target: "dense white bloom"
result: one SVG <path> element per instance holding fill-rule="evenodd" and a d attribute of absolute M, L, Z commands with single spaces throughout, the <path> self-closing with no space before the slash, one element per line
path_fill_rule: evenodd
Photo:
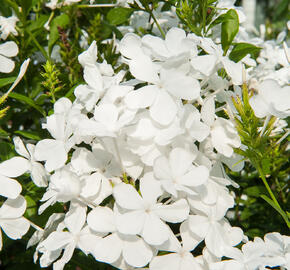
<path fill-rule="evenodd" d="M 0 195 L 7 199 L 0 209 L 0 226 L 10 238 L 20 238 L 27 230 L 30 224 L 22 216 L 27 205 L 21 194 L 21 185 L 14 178 L 28 172 L 36 186 L 46 187 L 38 210 L 40 214 L 55 203 L 63 204 L 67 214 L 55 213 L 50 216 L 44 229 L 39 228 L 29 241 L 29 246 L 37 244 L 34 261 L 38 259 L 42 268 L 52 264 L 55 270 L 61 270 L 71 258 L 76 248 L 94 256 L 96 260 L 110 264 L 120 269 L 182 270 L 249 269 L 278 266 L 289 268 L 289 238 L 276 233 L 266 235 L 264 242 L 260 237 L 249 243 L 240 228 L 231 226 L 227 218 L 227 211 L 234 206 L 234 195 L 226 186 L 240 187 L 226 175 L 225 165 L 233 171 L 240 171 L 244 164 L 241 156 L 234 154 L 234 148 L 243 147 L 236 128 L 231 119 L 227 119 L 219 112 L 225 108 L 233 108 L 232 96 L 241 95 L 242 71 L 242 62 L 248 65 L 245 73 L 258 92 L 250 100 L 257 116 L 262 117 L 272 115 L 281 118 L 289 116 L 289 88 L 286 84 L 288 65 L 285 61 L 287 51 L 280 49 L 284 35 L 280 35 L 279 42 L 263 44 L 260 38 L 254 43 L 262 46 L 262 52 L 257 62 L 247 56 L 236 64 L 223 54 L 220 44 L 213 39 L 188 34 L 183 30 L 173 26 L 166 34 L 164 39 L 150 34 L 140 37 L 134 33 L 126 34 L 116 47 L 121 56 L 113 67 L 104 60 L 98 63 L 98 49 L 95 41 L 77 58 L 83 69 L 84 83 L 77 86 L 74 90 L 76 98 L 73 102 L 64 97 L 56 101 L 53 109 L 42 126 L 53 138 L 40 140 L 36 145 L 24 144 L 20 138 L 14 138 L 15 150 L 20 156 L 0 163 Z M 17 45 L 11 41 L 0 45 L 0 72 L 11 72 L 14 67 L 13 61 L 7 58 L 17 55 Z M 178 22 L 171 10 L 164 12 L 159 9 L 154 14 L 163 29 Z M 128 28 L 143 26 L 138 24 L 149 18 L 149 14 L 139 11 L 132 15 Z M 233 7 L 234 1 L 227 0 L 218 2 L 218 15 Z M 74 3 L 79 0 L 52 1 L 46 5 L 53 9 Z M 193 257 L 195 247 L 205 246 L 201 255 Z M 29 61 L 25 61 L 16 84 L 23 75 Z M 241 30 L 237 41 L 249 38 Z M 240 249 L 235 247 L 242 241 L 247 243 Z M 228 76 L 221 77 L 220 71 L 224 69 Z M 123 70 L 116 73 L 115 68 Z M 273 54 L 278 58 L 272 60 Z M 277 79 L 272 76 L 279 74 Z"/>

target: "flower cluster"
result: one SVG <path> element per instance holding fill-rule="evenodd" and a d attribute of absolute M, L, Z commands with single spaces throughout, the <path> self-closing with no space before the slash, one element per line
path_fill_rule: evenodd
<path fill-rule="evenodd" d="M 256 41 L 256 45 L 262 46 L 257 62 L 248 55 L 236 62 L 230 58 L 231 48 L 226 53 L 219 40 L 188 33 L 178 27 L 178 20 L 172 10 L 164 12 L 159 9 L 154 13 L 166 33 L 165 39 L 149 33 L 141 37 L 132 32 L 140 27 L 140 21 L 151 19 L 150 15 L 142 11 L 135 12 L 129 26 L 120 29 L 127 34 L 116 44 L 119 55 L 117 73 L 112 65 L 98 59 L 98 48 L 95 41 L 77 58 L 83 69 L 84 82 L 74 89 L 74 102 L 64 96 L 54 103 L 53 111 L 42 124 L 42 128 L 47 130 L 51 137 L 39 141 L 35 144 L 25 143 L 18 137 L 14 137 L 15 150 L 19 156 L 0 162 L 0 195 L 6 199 L 0 208 L 0 227 L 11 239 L 19 239 L 33 226 L 36 230 L 28 242 L 28 247 L 35 246 L 34 261 L 38 260 L 41 267 L 53 266 L 55 270 L 61 270 L 71 259 L 76 248 L 86 254 L 90 254 L 98 261 L 108 263 L 120 269 L 189 270 L 266 269 L 279 266 L 283 269 L 290 269 L 290 237 L 275 233 L 266 234 L 263 240 L 257 237 L 250 242 L 240 227 L 232 226 L 226 215 L 229 209 L 235 206 L 234 196 L 229 187 L 239 188 L 238 184 L 226 174 L 226 169 L 238 172 L 244 168 L 244 158 L 235 152 L 235 148 L 247 148 L 242 143 L 234 120 L 236 111 L 231 97 L 241 95 L 241 85 L 247 81 L 255 91 L 249 102 L 258 118 L 273 116 L 282 119 L 290 116 L 289 55 L 287 45 Z M 58 202 L 66 209 L 65 213 L 52 213 L 43 229 L 23 217 L 26 209 L 26 200 L 21 194 L 22 186 L 16 178 L 24 174 L 30 174 L 32 182 L 45 190 L 37 213 L 41 214 Z M 10 73 L 14 68 L 14 62 L 8 58 L 18 55 L 18 48 L 15 42 L 8 41 L 0 46 L 0 72 Z M 1 38 L 5 40 L 10 33 L 17 35 L 15 28 L 17 17 L 4 18 L 0 16 Z M 52 9 L 79 2 L 79 0 L 51 1 L 45 5 Z M 220 1 L 221 15 L 233 7 L 230 2 Z M 16 84 L 25 73 L 29 61 L 25 61 L 21 69 Z M 249 42 L 249 37 L 240 32 L 236 39 Z M 0 251 L 2 248 L 2 236 L 0 230 Z M 240 10 L 238 14 L 241 20 L 244 15 Z M 160 31 L 157 27 L 152 29 L 153 33 Z M 273 50 L 278 58 L 272 59 Z M 118 1 L 120 5 L 131 1 Z M 277 130 L 282 123 L 276 121 Z"/>
<path fill-rule="evenodd" d="M 25 210 L 25 201 L 21 194 L 21 186 L 14 178 L 26 172 L 30 173 L 32 181 L 39 187 L 46 187 L 39 210 L 39 214 L 57 202 L 69 205 L 69 210 L 64 214 L 52 214 L 43 230 L 38 228 L 29 242 L 29 246 L 36 244 L 35 261 L 39 257 L 41 267 L 45 267 L 53 263 L 55 269 L 62 269 L 72 256 L 75 247 L 87 254 L 92 254 L 96 260 L 111 264 L 121 269 L 133 269 L 147 266 L 151 269 L 226 269 L 269 266 L 289 266 L 289 239 L 276 233 L 267 235 L 264 243 L 260 239 L 246 243 L 241 251 L 235 246 L 248 240 L 240 228 L 231 226 L 225 215 L 228 209 L 234 207 L 234 199 L 228 189 L 228 185 L 239 186 L 225 175 L 224 165 L 237 172 L 243 168 L 242 158 L 232 150 L 242 145 L 232 120 L 217 115 L 216 98 L 227 101 L 227 91 L 232 86 L 238 89 L 242 81 L 242 62 L 235 63 L 222 53 L 222 49 L 209 38 L 202 38 L 178 28 L 171 28 L 164 39 L 150 35 L 142 37 L 130 33 L 124 36 L 118 47 L 122 56 L 120 61 L 128 65 L 132 79 L 124 80 L 125 70 L 115 74 L 111 66 L 105 62 L 97 63 L 97 47 L 95 42 L 78 57 L 83 68 L 85 84 L 79 85 L 75 90 L 76 100 L 72 103 L 68 98 L 61 98 L 54 105 L 54 113 L 47 117 L 43 127 L 48 130 L 52 138 L 39 141 L 36 145 L 29 144 L 25 146 L 20 138 L 14 138 L 15 150 L 20 155 L 0 164 L 1 195 L 9 199 L 0 207 L 1 227 L 10 238 L 17 239 L 27 232 L 30 223 L 22 216 Z M 203 255 L 194 258 L 191 252 L 204 242 Z M 223 67 L 229 76 L 223 79 L 216 74 Z M 166 255 L 158 255 L 159 251 L 171 252 Z M 234 259 L 221 262 L 223 256 Z M 251 102 L 258 104 L 258 96 Z M 8 226 L 13 221 L 14 227 Z M 207 54 L 200 54 L 201 50 Z"/>

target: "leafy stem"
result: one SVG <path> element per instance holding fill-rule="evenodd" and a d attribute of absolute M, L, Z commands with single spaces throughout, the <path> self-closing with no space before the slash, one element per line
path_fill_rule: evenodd
<path fill-rule="evenodd" d="M 148 4 L 144 4 L 144 11 L 148 12 L 154 21 L 161 34 L 163 38 L 165 38 L 165 34 L 163 30 L 157 20 L 154 14 L 152 9 L 150 8 Z"/>
<path fill-rule="evenodd" d="M 241 138 L 242 144 L 246 146 L 246 150 L 236 149 L 237 153 L 242 155 L 249 159 L 258 172 L 260 177 L 270 196 L 270 198 L 261 194 L 261 198 L 271 205 L 283 218 L 290 229 L 290 224 L 289 219 L 285 211 L 283 211 L 280 205 L 268 183 L 265 174 L 273 175 L 277 169 L 275 160 L 282 152 L 278 150 L 274 140 L 270 136 L 275 121 L 275 117 L 268 117 L 263 123 L 262 130 L 260 133 L 261 125 L 261 120 L 256 117 L 249 101 L 249 93 L 247 85 L 244 82 L 242 89 L 242 98 L 240 97 L 233 98 L 233 103 L 238 113 L 235 117 L 236 127 Z"/>

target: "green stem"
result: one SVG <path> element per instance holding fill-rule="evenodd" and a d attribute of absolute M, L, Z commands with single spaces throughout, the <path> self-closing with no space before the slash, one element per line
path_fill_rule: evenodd
<path fill-rule="evenodd" d="M 268 192 L 269 193 L 272 200 L 271 200 L 268 198 L 268 200 L 266 198 L 263 197 L 263 199 L 267 201 L 276 211 L 281 215 L 287 225 L 287 226 L 290 230 L 290 225 L 289 218 L 287 213 L 283 211 L 275 197 L 270 187 L 269 186 L 267 181 L 260 166 L 259 167 L 258 163 L 256 167 L 265 186 Z M 273 206 L 272 204 L 273 202 Z"/>
<path fill-rule="evenodd" d="M 206 23 L 207 7 L 207 1 L 202 1 L 203 4 L 202 9 L 202 18 L 203 22 L 202 20 L 203 28 L 202 26 L 203 30 L 203 34 L 207 33 L 206 32 Z"/>
<path fill-rule="evenodd" d="M 37 47 L 41 52 L 46 59 L 46 60 L 50 60 L 49 56 L 48 55 L 41 45 L 39 43 L 31 32 L 27 29 L 25 29 L 28 34 Z"/>
<path fill-rule="evenodd" d="M 260 166 L 258 164 L 256 167 L 265 186 L 270 196 L 277 207 L 282 210 L 277 200 L 270 187 L 268 183 Z"/>
<path fill-rule="evenodd" d="M 165 34 L 157 20 L 154 14 L 153 15 L 153 11 L 148 7 L 150 6 L 146 6 L 145 9 L 146 13 L 147 11 L 153 19 L 162 36 L 165 40 Z"/>
<path fill-rule="evenodd" d="M 124 171 L 123 176 L 124 183 L 129 184 L 129 182 L 126 174 Z"/>

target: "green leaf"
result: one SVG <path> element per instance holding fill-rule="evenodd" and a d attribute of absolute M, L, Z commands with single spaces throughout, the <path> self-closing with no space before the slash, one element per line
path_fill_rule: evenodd
<path fill-rule="evenodd" d="M 122 24 L 126 22 L 133 12 L 134 10 L 129 8 L 117 7 L 110 10 L 107 15 L 107 19 L 109 23 L 116 26 Z"/>
<path fill-rule="evenodd" d="M 29 12 L 32 7 L 32 0 L 21 0 L 22 13 L 23 13 L 25 17 L 27 16 Z"/>
<path fill-rule="evenodd" d="M 261 48 L 248 43 L 239 43 L 235 44 L 229 56 L 230 59 L 235 62 L 238 62 L 248 54 L 250 54 L 252 58 L 256 59 L 258 56 L 260 52 Z"/>
<path fill-rule="evenodd" d="M 38 134 L 38 133 L 31 132 L 27 131 L 15 131 L 14 133 L 22 136 L 28 139 L 36 140 L 37 141 L 41 140 L 41 138 Z"/>
<path fill-rule="evenodd" d="M 253 187 L 249 187 L 245 189 L 244 190 L 245 194 L 249 196 L 256 197 L 260 197 L 261 194 L 266 194 L 267 192 L 266 188 L 262 186 L 251 186 Z"/>
<path fill-rule="evenodd" d="M 6 142 L 0 142 L 0 158 L 2 161 L 12 158 L 14 156 L 15 156 L 13 145 Z"/>
<path fill-rule="evenodd" d="M 8 133 L 4 130 L 1 128 L 0 129 L 0 138 L 8 139 L 7 138 L 9 137 L 9 133 Z"/>
<path fill-rule="evenodd" d="M 37 204 L 28 194 L 27 196 L 26 194 L 25 199 L 27 203 L 26 211 L 25 213 L 25 217 L 29 218 L 33 216 L 37 215 Z"/>
<path fill-rule="evenodd" d="M 37 20 L 33 21 L 31 21 L 29 25 L 28 24 L 27 29 L 31 32 L 32 32 L 38 29 L 42 28 L 47 21 L 49 17 L 50 16 L 46 15 L 41 14 Z"/>
<path fill-rule="evenodd" d="M 5 78 L 0 78 L 0 88 L 13 83 L 16 79 L 18 77 L 9 77 Z"/>
<path fill-rule="evenodd" d="M 49 55 L 51 54 L 51 50 L 56 41 L 60 38 L 59 37 L 58 27 L 62 27 L 63 28 L 67 26 L 69 24 L 70 20 L 69 16 L 66 14 L 61 14 L 53 19 L 51 22 L 50 27 L 50 34 L 49 38 L 48 47 Z"/>
<path fill-rule="evenodd" d="M 289 228 L 290 228 L 290 224 L 287 214 L 273 202 L 270 198 L 265 195 L 264 195 L 259 196 L 263 199 L 269 204 L 282 216 L 286 223 L 288 227 Z"/>
<path fill-rule="evenodd" d="M 231 9 L 226 13 L 221 26 L 221 39 L 222 47 L 225 55 L 228 50 L 234 38 L 238 32 L 239 30 L 239 20 L 238 15 L 236 11 L 232 9 Z"/>
<path fill-rule="evenodd" d="M 221 23 L 225 20 L 226 14 L 222 14 L 214 20 L 209 26 L 209 29 Z"/>
<path fill-rule="evenodd" d="M 45 118 L 46 114 L 43 108 L 37 105 L 34 101 L 34 100 L 31 99 L 21 94 L 11 92 L 9 95 L 10 97 L 18 100 L 25 103 L 26 104 L 34 108 L 38 111 L 39 111 Z"/>
<path fill-rule="evenodd" d="M 266 175 L 271 173 L 271 160 L 269 158 L 265 158 L 261 160 L 262 169 L 264 174 Z"/>

